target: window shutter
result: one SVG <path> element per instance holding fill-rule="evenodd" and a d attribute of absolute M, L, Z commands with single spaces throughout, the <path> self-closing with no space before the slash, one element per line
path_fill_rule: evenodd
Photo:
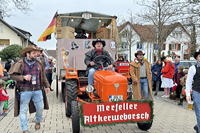
<path fill-rule="evenodd" d="M 181 44 L 178 44 L 178 48 L 176 49 L 181 50 Z"/>
<path fill-rule="evenodd" d="M 172 50 L 172 46 L 173 45 L 169 44 L 169 50 Z"/>

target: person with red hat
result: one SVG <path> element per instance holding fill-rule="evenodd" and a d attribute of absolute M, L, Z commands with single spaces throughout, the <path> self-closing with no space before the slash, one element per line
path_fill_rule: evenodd
<path fill-rule="evenodd" d="M 194 106 L 197 122 L 197 125 L 193 128 L 199 133 L 200 133 L 200 49 L 199 51 L 194 53 L 194 57 L 197 61 L 197 63 L 196 64 L 191 66 L 188 71 L 188 75 L 186 81 L 186 99 L 188 103 L 189 103 L 193 102 L 191 100 L 191 96 L 190 92 L 192 89 L 192 95 Z"/>

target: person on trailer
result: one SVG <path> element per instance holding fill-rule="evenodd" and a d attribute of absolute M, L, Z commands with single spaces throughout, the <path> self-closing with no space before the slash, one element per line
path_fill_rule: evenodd
<path fill-rule="evenodd" d="M 92 87 L 94 82 L 94 74 L 97 70 L 101 69 L 102 66 L 98 66 L 95 62 L 94 60 L 95 58 L 96 57 L 100 55 L 104 55 L 108 57 L 110 60 L 110 64 L 108 64 L 107 68 L 111 70 L 113 67 L 113 62 L 114 62 L 112 58 L 109 53 L 105 50 L 104 49 L 104 48 L 106 44 L 104 40 L 98 39 L 94 41 L 93 40 L 92 44 L 94 48 L 95 49 L 93 49 L 89 51 L 85 54 L 85 59 L 84 61 L 87 66 L 88 76 L 88 87 Z"/>

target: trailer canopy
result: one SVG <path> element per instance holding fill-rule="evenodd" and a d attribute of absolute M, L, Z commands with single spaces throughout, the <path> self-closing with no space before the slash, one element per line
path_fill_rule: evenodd
<path fill-rule="evenodd" d="M 115 16 L 111 16 L 103 14 L 91 12 L 85 11 L 87 12 L 76 12 L 72 13 L 58 14 L 58 15 L 61 19 L 61 27 L 68 26 L 75 28 L 76 30 L 80 29 L 84 30 L 88 32 L 96 32 L 97 29 L 102 26 L 107 26 L 111 24 L 112 20 L 118 18 Z"/>

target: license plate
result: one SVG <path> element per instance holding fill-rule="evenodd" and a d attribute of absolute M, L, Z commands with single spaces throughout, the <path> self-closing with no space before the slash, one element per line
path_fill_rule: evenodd
<path fill-rule="evenodd" d="M 110 102 L 113 101 L 119 101 L 123 100 L 123 96 L 121 95 L 111 95 L 113 96 L 109 96 L 109 100 Z"/>

